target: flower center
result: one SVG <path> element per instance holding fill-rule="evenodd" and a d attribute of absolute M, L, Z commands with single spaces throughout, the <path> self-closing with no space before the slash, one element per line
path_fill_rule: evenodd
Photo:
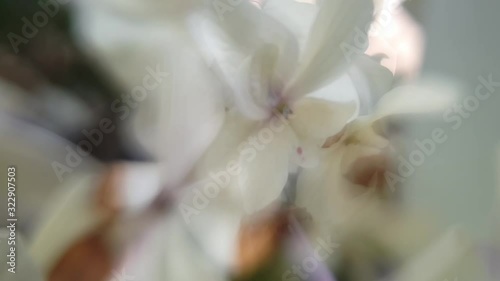
<path fill-rule="evenodd" d="M 287 103 L 283 102 L 280 102 L 275 108 L 275 109 L 277 113 L 282 115 L 286 120 L 292 113 L 293 115 L 293 111 L 290 108 Z"/>

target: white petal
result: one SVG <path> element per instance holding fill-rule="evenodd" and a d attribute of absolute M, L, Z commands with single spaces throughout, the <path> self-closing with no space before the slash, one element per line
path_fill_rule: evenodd
<path fill-rule="evenodd" d="M 48 273 L 68 247 L 84 234 L 94 229 L 105 220 L 103 214 L 95 211 L 95 203 L 93 195 L 95 191 L 94 187 L 99 180 L 96 175 L 88 174 L 76 174 L 65 181 L 63 190 L 68 191 L 53 198 L 54 205 L 48 206 L 48 210 L 45 211 L 46 215 L 42 217 L 39 229 L 37 230 L 30 248 L 30 253 L 42 272 L 47 275 Z"/>
<path fill-rule="evenodd" d="M 254 101 L 254 98 L 250 92 L 250 77 L 251 53 L 245 53 L 232 42 L 228 35 L 223 32 L 217 25 L 207 19 L 199 18 L 193 18 L 191 21 L 191 29 L 198 44 L 203 47 L 202 51 L 206 62 L 218 77 L 225 85 L 229 94 L 228 97 L 246 117 L 254 119 L 261 119 L 267 116 L 266 108 Z"/>
<path fill-rule="evenodd" d="M 198 236 L 193 236 L 193 231 L 185 222 L 178 213 L 174 211 L 166 215 L 148 234 L 143 240 L 140 246 L 133 249 L 129 253 L 128 258 L 123 265 L 122 269 L 117 269 L 117 273 L 125 272 L 135 280 L 148 280 L 152 281 L 173 280 L 185 281 L 194 280 L 209 280 L 220 281 L 225 280 L 224 275 L 225 271 L 220 266 L 214 259 L 211 253 L 207 253 L 205 248 L 199 243 Z M 200 235 L 211 230 L 217 232 L 211 228 L 204 228 L 200 231 Z M 221 235 L 221 239 L 215 245 L 230 241 L 221 241 L 227 237 Z"/>
<path fill-rule="evenodd" d="M 251 134 L 259 125 L 259 123 L 248 119 L 236 110 L 229 110 L 226 115 L 223 126 L 215 140 L 209 147 L 196 165 L 194 176 L 197 180 L 207 179 L 210 177 L 210 173 L 216 173 L 220 171 L 225 171 L 229 162 L 234 161 L 239 162 L 239 146 L 245 143 Z"/>
<path fill-rule="evenodd" d="M 297 59 L 298 53 L 298 49 L 296 40 L 287 28 L 277 21 L 273 19 L 265 13 L 246 1 L 242 1 L 237 5 L 231 11 L 223 14 L 222 19 L 217 14 L 218 19 L 212 19 L 223 31 L 228 37 L 233 46 L 237 48 L 247 55 L 251 55 L 263 46 L 269 44 L 278 46 L 283 59 L 282 62 L 289 66 L 294 64 Z M 290 69 L 283 68 L 282 71 L 290 71 Z M 214 11 L 212 8 L 210 11 Z"/>
<path fill-rule="evenodd" d="M 235 264 L 237 251 L 237 238 L 240 226 L 240 221 L 244 214 L 240 201 L 234 200 L 230 200 L 224 193 L 226 186 L 218 185 L 218 190 L 214 189 L 212 185 L 207 185 L 207 181 L 200 181 L 185 190 L 185 196 L 180 203 L 195 208 L 197 212 L 193 215 L 189 214 L 184 210 L 179 208 L 181 214 L 186 228 L 195 239 L 197 243 L 209 258 L 213 262 L 219 267 L 226 269 Z"/>
<path fill-rule="evenodd" d="M 76 1 L 72 4 L 76 4 L 79 9 L 75 11 L 81 12 L 82 8 L 89 9 L 101 9 L 106 11 L 110 11 L 114 14 L 124 15 L 130 19 L 138 18 L 151 20 L 152 19 L 158 19 L 163 20 L 186 14 L 193 11 L 195 7 L 200 5 L 199 1 L 195 0 L 193 1 L 189 0 L 185 1 L 164 1 L 148 0 L 144 1 L 136 0 L 109 0 L 99 1 L 92 0 L 88 1 Z"/>
<path fill-rule="evenodd" d="M 360 35 L 354 31 L 359 30 L 364 36 L 367 42 L 367 38 L 365 28 L 372 18 L 372 1 L 368 0 L 331 0 L 329 1 L 324 1 L 321 7 L 316 20 L 312 27 L 307 46 L 304 54 L 300 60 L 300 67 L 296 73 L 293 80 L 286 88 L 286 95 L 295 98 L 305 95 L 323 86 L 335 78 L 346 65 L 352 61 L 351 52 L 345 54 L 343 49 L 347 45 L 362 53 L 367 46 L 367 43 L 360 46 L 353 41 L 355 37 Z"/>
<path fill-rule="evenodd" d="M 423 80 L 416 84 L 397 87 L 386 94 L 378 102 L 374 118 L 376 120 L 388 116 L 398 114 L 411 114 L 428 113 L 444 111 L 447 107 L 451 106 L 460 91 L 452 81 L 435 79 L 429 80 Z"/>
<path fill-rule="evenodd" d="M 293 113 L 290 117 L 290 123 L 296 134 L 301 137 L 314 140 L 321 142 L 341 131 L 345 126 L 347 122 L 353 115 L 356 109 L 356 103 L 337 103 L 315 98 L 303 98 L 296 102 L 292 109 Z"/>
<path fill-rule="evenodd" d="M 220 89 L 212 82 L 216 79 L 209 73 L 201 59 L 197 55 L 189 56 L 190 49 L 185 49 L 179 54 L 182 59 L 176 64 L 172 82 L 172 90 L 157 97 L 158 106 L 158 124 L 155 129 L 159 131 L 157 143 L 157 147 L 165 177 L 168 183 L 175 185 L 179 184 L 191 170 L 194 164 L 202 155 L 216 137 L 223 123 L 225 110 L 219 93 Z M 196 84 L 191 80 L 196 76 Z"/>
<path fill-rule="evenodd" d="M 76 145 L 70 143 L 49 131 L 32 124 L 17 119 L 0 111 L 0 152 L 1 156 L 0 163 L 4 168 L 14 164 L 19 171 L 23 171 L 30 176 L 22 179 L 24 188 L 16 189 L 16 195 L 23 199 L 24 204 L 18 204 L 16 211 L 16 217 L 21 221 L 37 221 L 41 210 L 52 198 L 53 194 L 65 190 L 60 184 L 77 173 L 100 169 L 101 165 L 92 156 L 82 157 L 77 153 Z M 9 186 L 6 184 L 0 188 L 0 192 L 7 194 Z M 8 217 L 8 212 L 0 213 L 0 219 L 6 221 Z M 70 171 L 65 167 L 74 167 Z"/>
<path fill-rule="evenodd" d="M 291 159 L 292 163 L 299 165 L 300 167 L 309 168 L 314 167 L 318 165 L 321 146 L 321 144 L 317 142 L 312 141 L 305 138 L 298 138 L 298 142 L 293 146 L 294 148 L 292 152 L 292 157 Z"/>
<path fill-rule="evenodd" d="M 163 64 L 171 50 L 175 50 L 180 32 L 179 25 L 163 21 L 151 20 L 137 21 L 132 18 L 134 12 L 139 12 L 140 8 L 131 9 L 125 5 L 109 5 L 103 1 L 76 1 L 75 18 L 75 34 L 84 51 L 91 57 L 102 61 L 102 65 L 119 84 L 129 90 L 136 86 L 142 85 L 142 80 L 147 73 L 146 67 L 154 67 L 158 64 Z M 148 5 L 135 1 L 143 8 L 159 8 L 154 5 Z M 125 13 L 116 12 L 122 8 L 128 11 Z M 165 19 L 165 13 L 161 16 Z"/>
<path fill-rule="evenodd" d="M 235 201 L 248 212 L 254 212 L 266 206 L 278 197 L 287 180 L 291 147 L 296 141 L 294 134 L 284 120 L 273 118 L 271 123 L 264 121 L 259 123 L 246 119 L 235 110 L 228 112 L 225 124 L 219 135 L 197 166 L 195 178 L 223 182 L 224 189 L 218 196 L 230 201 Z M 240 166 L 239 173 L 230 172 L 230 166 Z"/>
<path fill-rule="evenodd" d="M 313 24 L 319 10 L 317 4 L 301 3 L 299 1 L 285 0 L 266 0 L 262 10 L 281 23 L 293 34 L 299 43 L 300 49 L 303 50 L 307 42 L 312 24 Z"/>
<path fill-rule="evenodd" d="M 381 65 L 372 58 L 363 54 L 357 58 L 349 71 L 349 76 L 353 81 L 353 85 L 355 86 L 361 101 L 361 114 L 365 114 L 370 113 L 374 104 L 380 97 L 391 89 L 394 78 L 392 73 L 386 68 Z"/>
<path fill-rule="evenodd" d="M 352 167 L 356 160 L 362 158 L 380 154 L 381 150 L 376 148 L 360 145 L 349 145 L 345 147 L 345 150 L 341 164 L 341 171 L 344 176 Z"/>
<path fill-rule="evenodd" d="M 152 19 L 140 21 L 131 20 L 130 16 L 137 16 L 134 12 L 140 13 L 141 8 L 156 7 L 163 12 L 163 19 L 167 12 L 179 11 L 189 6 L 189 4 L 172 3 L 168 4 L 156 3 L 150 5 L 134 1 L 128 1 L 132 6 L 118 4 L 109 6 L 101 3 L 87 4 L 79 2 L 78 31 L 86 51 L 93 57 L 102 60 L 105 67 L 125 91 L 124 97 L 113 102 L 112 110 L 118 113 L 120 118 L 126 122 L 127 135 L 125 139 L 130 142 L 132 149 L 143 148 L 154 158 L 163 162 L 168 184 L 175 185 L 182 180 L 216 135 L 223 121 L 224 107 L 221 96 L 222 88 L 219 82 L 207 66 L 196 44 L 192 39 L 192 34 L 179 22 L 171 18 L 171 21 Z M 125 13 L 117 13 L 121 6 L 126 7 Z M 192 81 L 196 76 L 196 84 Z"/>
<path fill-rule="evenodd" d="M 291 33 L 278 22 L 244 0 L 222 15 L 220 13 L 213 18 L 200 21 L 191 28 L 196 34 L 201 48 L 205 48 L 205 55 L 211 66 L 225 83 L 227 83 L 228 90 L 232 96 L 237 107 L 248 117 L 255 119 L 261 119 L 269 115 L 265 108 L 270 107 L 267 103 L 272 90 L 264 86 L 271 80 L 276 81 L 277 92 L 281 93 L 282 84 L 286 82 L 294 69 L 298 56 L 297 42 Z M 261 81 L 252 76 L 254 57 L 259 56 L 259 51 L 268 46 L 276 49 L 276 55 L 273 55 L 273 70 Z M 262 89 L 262 91 L 252 91 L 252 88 Z"/>
<path fill-rule="evenodd" d="M 347 146 L 350 142 L 354 142 L 361 145 L 371 147 L 378 149 L 383 149 L 389 145 L 389 141 L 385 138 L 376 132 L 374 127 L 376 123 L 371 119 L 367 117 L 359 117 L 349 124 L 346 128 L 345 132 L 343 136 L 343 141 L 345 141 Z"/>
<path fill-rule="evenodd" d="M 321 155 L 320 163 L 315 167 L 308 169 L 304 169 L 300 174 L 297 182 L 296 199 L 295 203 L 299 207 L 305 208 L 312 217 L 314 224 L 324 237 L 326 237 L 331 234 L 331 230 L 334 225 L 341 222 L 343 218 L 343 207 L 345 195 L 339 185 L 342 183 L 340 171 L 340 163 L 342 155 L 342 150 L 333 148 L 326 151 Z"/>
<path fill-rule="evenodd" d="M 383 150 L 372 147 L 361 145 L 346 145 L 344 156 L 341 165 L 341 172 L 343 177 L 349 182 L 353 193 L 360 192 L 373 191 L 371 190 L 385 191 L 386 188 L 393 188 L 385 177 L 385 173 L 390 165 L 390 159 L 388 154 Z"/>
<path fill-rule="evenodd" d="M 326 237 L 332 233 L 341 223 L 344 228 L 353 223 L 353 218 L 358 214 L 363 213 L 365 207 L 377 205 L 369 203 L 377 203 L 373 199 L 372 190 L 368 190 L 361 194 L 355 189 L 353 183 L 346 179 L 342 172 L 343 159 L 346 154 L 346 147 L 342 144 L 338 143 L 327 149 L 323 149 L 321 155 L 319 165 L 313 168 L 302 170 L 297 181 L 296 205 L 305 208 L 312 216 L 315 229 L 321 237 Z"/>
<path fill-rule="evenodd" d="M 313 98 L 304 98 L 296 102 L 293 109 L 293 113 L 290 117 L 290 124 L 294 131 L 298 139 L 298 143 L 294 147 L 292 161 L 302 167 L 308 168 L 313 167 L 318 164 L 319 150 L 328 138 L 340 132 L 346 125 L 349 120 L 357 109 L 356 103 L 337 103 L 328 101 L 323 99 Z"/>
<path fill-rule="evenodd" d="M 248 85 L 249 91 L 255 102 L 263 108 L 265 108 L 268 115 L 265 117 L 269 117 L 275 105 L 282 101 L 279 91 L 282 89 L 276 76 L 276 69 L 279 56 L 279 51 L 276 46 L 271 45 L 267 45 L 260 48 L 254 55 L 251 62 L 249 72 L 250 76 L 246 84 Z"/>
<path fill-rule="evenodd" d="M 342 103 L 348 103 L 353 102 L 357 104 L 357 108 L 356 113 L 352 116 L 355 117 L 359 115 L 359 110 L 361 99 L 352 80 L 346 72 L 337 79 L 323 87 L 305 96 L 305 97 L 309 97 L 323 99 L 331 102 Z"/>
<path fill-rule="evenodd" d="M 126 211 L 130 211 L 135 213 L 141 210 L 143 210 L 151 204 L 161 190 L 160 176 L 161 172 L 159 166 L 155 163 L 145 163 L 142 162 L 138 163 L 126 163 L 124 166 L 123 175 L 120 179 L 120 185 L 117 189 L 120 198 L 118 201 L 122 203 Z"/>
<path fill-rule="evenodd" d="M 252 136 L 259 145 L 254 146 L 247 144 L 242 152 L 240 160 L 240 164 L 242 168 L 242 172 L 238 179 L 238 184 L 242 194 L 246 211 L 252 213 L 261 210 L 278 198 L 287 181 L 288 176 L 291 146 L 294 137 L 293 133 L 287 125 L 282 131 L 277 131 L 271 130 L 268 126 L 264 126 L 257 130 Z M 255 157 L 248 157 L 243 154 L 253 153 Z"/>

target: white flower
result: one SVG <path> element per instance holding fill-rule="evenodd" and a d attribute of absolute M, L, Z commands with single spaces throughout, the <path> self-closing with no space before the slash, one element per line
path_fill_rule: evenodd
<path fill-rule="evenodd" d="M 124 139 L 132 150 L 144 150 L 155 160 L 162 163 L 163 172 L 162 182 L 170 187 L 180 185 L 195 163 L 215 137 L 224 120 L 224 106 L 221 94 L 221 84 L 207 67 L 191 31 L 186 26 L 190 17 L 197 13 L 199 5 L 198 1 L 140 1 L 134 0 L 124 1 L 106 0 L 104 1 L 78 1 L 75 6 L 76 30 L 83 49 L 93 58 L 98 59 L 122 89 L 122 95 L 118 97 L 109 105 L 118 118 L 125 123 L 125 131 Z"/>
<path fill-rule="evenodd" d="M 304 97 L 324 87 L 339 75 L 346 65 L 344 54 L 340 45 L 350 41 L 358 24 L 368 22 L 371 16 L 371 2 L 362 0 L 351 1 L 335 0 L 324 2 L 309 32 L 309 37 L 303 48 L 298 46 L 295 39 L 286 27 L 249 4 L 243 3 L 218 23 L 202 22 L 213 35 L 219 27 L 219 35 L 216 39 L 200 36 L 208 50 L 206 54 L 212 67 L 226 83 L 229 91 L 233 94 L 235 109 L 229 110 L 222 131 L 198 167 L 198 176 L 206 177 L 210 171 L 215 172 L 233 159 L 241 166 L 242 172 L 231 182 L 232 192 L 241 193 L 245 209 L 249 212 L 254 212 L 266 206 L 278 197 L 287 180 L 289 170 L 296 165 L 308 167 L 315 164 L 317 151 L 327 138 L 337 133 L 353 115 L 357 109 L 354 103 L 345 104 L 312 97 Z M 253 154 L 245 141 L 252 143 L 257 139 L 262 146 L 255 145 Z"/>
<path fill-rule="evenodd" d="M 329 233 L 335 225 L 344 222 L 350 215 L 364 207 L 372 196 L 369 191 L 369 187 L 387 188 L 387 181 L 386 172 L 390 165 L 390 154 L 388 149 L 392 143 L 378 130 L 379 125 L 388 117 L 404 114 L 417 114 L 437 112 L 444 109 L 452 103 L 456 94 L 448 84 L 437 80 L 427 80 L 415 85 L 400 86 L 390 91 L 379 101 L 373 114 L 356 119 L 345 127 L 344 131 L 334 138 L 329 139 L 321 157 L 320 164 L 315 168 L 303 170 L 298 179 L 296 204 L 300 207 L 304 207 L 312 216 L 319 231 Z"/>

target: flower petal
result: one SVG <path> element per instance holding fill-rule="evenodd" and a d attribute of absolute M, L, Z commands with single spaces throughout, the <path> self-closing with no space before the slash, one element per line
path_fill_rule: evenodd
<path fill-rule="evenodd" d="M 376 131 L 376 126 L 380 124 L 367 117 L 359 117 L 348 125 L 345 130 L 342 140 L 346 146 L 353 145 L 361 145 L 378 149 L 382 149 L 387 147 L 389 145 L 389 141 L 385 137 L 381 135 Z"/>
<path fill-rule="evenodd" d="M 182 181 L 206 148 L 216 136 L 224 118 L 224 104 L 221 96 L 222 86 L 207 66 L 189 30 L 175 20 L 146 19 L 139 21 L 131 20 L 144 9 L 149 10 L 152 6 L 134 0 L 132 6 L 126 5 L 124 13 L 116 13 L 122 5 L 110 5 L 94 1 L 94 4 L 79 2 L 77 28 L 87 52 L 93 56 L 102 60 L 105 67 L 121 87 L 128 90 L 127 96 L 112 103 L 112 111 L 121 112 L 120 118 L 126 121 L 126 140 L 131 142 L 132 149 L 142 148 L 148 152 L 151 157 L 164 162 L 165 177 L 170 185 L 175 185 Z M 157 3 L 153 6 L 162 11 L 160 19 L 171 12 L 179 16 L 184 13 L 191 14 L 192 10 L 187 8 L 197 4 L 191 1 L 175 3 Z M 194 76 L 197 83 L 192 82 Z"/>
<path fill-rule="evenodd" d="M 359 108 L 360 101 L 360 97 L 352 80 L 348 73 L 344 73 L 335 80 L 321 88 L 311 93 L 306 95 L 305 97 L 309 97 L 323 99 L 331 102 L 344 103 L 354 102 L 357 104 L 357 108 Z M 354 115 L 358 116 L 358 109 Z"/>
<path fill-rule="evenodd" d="M 250 76 L 246 84 L 250 87 L 249 91 L 255 102 L 263 108 L 265 108 L 268 115 L 266 118 L 270 116 L 275 105 L 281 102 L 280 92 L 281 86 L 279 81 L 276 76 L 276 69 L 279 57 L 279 52 L 276 46 L 272 45 L 265 45 L 259 49 L 252 59 L 250 67 Z"/>
<path fill-rule="evenodd" d="M 267 14 L 284 25 L 292 33 L 299 43 L 300 49 L 303 50 L 306 44 L 312 26 L 319 10 L 317 5 L 308 3 L 300 3 L 299 1 L 281 0 L 266 0 L 262 10 Z"/>
<path fill-rule="evenodd" d="M 209 260 L 218 266 L 227 269 L 235 264 L 237 252 L 237 238 L 241 220 L 244 214 L 239 200 L 233 200 L 227 196 L 226 191 L 228 187 L 213 181 L 202 180 L 195 183 L 185 189 L 178 208 L 180 212 L 179 217 L 182 215 L 186 230 L 189 230 L 189 235 L 193 236 L 205 254 L 209 256 Z M 218 186 L 214 189 L 214 183 Z"/>
<path fill-rule="evenodd" d="M 356 109 L 356 105 L 354 102 L 348 103 L 337 103 L 315 98 L 303 98 L 296 102 L 292 109 L 293 113 L 290 117 L 290 124 L 296 134 L 300 137 L 314 140 L 322 145 L 327 138 L 334 135 L 342 130 L 348 121 L 353 115 Z"/>
<path fill-rule="evenodd" d="M 228 99 L 247 117 L 253 119 L 263 119 L 267 114 L 266 109 L 262 105 L 255 102 L 250 90 L 251 55 L 250 51 L 244 52 L 233 43 L 227 34 L 211 21 L 200 18 L 195 18 L 191 21 L 193 33 L 195 34 L 194 38 L 200 46 L 204 46 L 203 54 L 206 62 L 218 77 L 225 85 L 229 94 Z"/>
<path fill-rule="evenodd" d="M 238 162 L 240 157 L 240 146 L 246 142 L 251 134 L 258 128 L 259 122 L 248 119 L 236 110 L 234 109 L 227 112 L 226 115 L 223 126 L 218 135 L 214 141 L 205 152 L 201 159 L 197 162 L 194 174 L 194 178 L 198 180 L 209 178 L 211 173 L 215 173 L 221 171 L 225 171 L 227 168 L 227 164 L 233 161 Z"/>
<path fill-rule="evenodd" d="M 316 98 L 303 98 L 294 104 L 293 113 L 290 117 L 290 124 L 294 131 L 298 139 L 298 143 L 294 146 L 292 161 L 302 167 L 309 168 L 318 164 L 319 151 L 328 138 L 338 133 L 344 128 L 348 121 L 354 113 L 357 107 L 356 103 L 338 103 Z"/>
<path fill-rule="evenodd" d="M 287 181 L 288 175 L 291 146 L 294 136 L 290 127 L 286 126 L 281 131 L 273 130 L 264 125 L 249 138 L 258 144 L 253 146 L 248 143 L 242 151 L 240 158 L 240 164 L 243 171 L 238 178 L 238 185 L 242 193 L 244 206 L 247 212 L 252 213 L 262 209 L 278 198 Z"/>
<path fill-rule="evenodd" d="M 318 163 L 320 150 L 320 147 L 317 142 L 313 142 L 303 138 L 299 138 L 297 144 L 293 147 L 295 147 L 294 152 L 293 150 L 291 161 L 295 164 L 299 165 L 300 167 L 307 168 L 315 167 Z"/>
<path fill-rule="evenodd" d="M 349 75 L 360 97 L 361 103 L 361 114 L 366 114 L 370 112 L 376 100 L 377 100 L 391 89 L 394 79 L 393 74 L 386 68 L 369 56 L 363 55 L 358 57 L 352 66 L 349 70 Z"/>
<path fill-rule="evenodd" d="M 460 91 L 453 82 L 435 79 L 431 80 L 423 80 L 415 84 L 397 87 L 383 96 L 377 104 L 374 120 L 380 119 L 387 116 L 399 114 L 413 114 L 439 112 L 452 105 L 452 102 L 456 99 L 458 91 Z"/>
<path fill-rule="evenodd" d="M 218 12 L 217 18 L 210 18 L 205 20 L 200 24 L 195 24 L 191 29 L 198 35 L 194 37 L 205 50 L 205 55 L 208 59 L 210 65 L 227 85 L 237 107 L 248 117 L 255 119 L 261 119 L 267 116 L 266 107 L 262 108 L 262 100 L 268 102 L 268 96 L 273 91 L 263 86 L 270 81 L 275 81 L 279 84 L 283 84 L 290 76 L 295 67 L 298 56 L 298 49 L 296 40 L 290 32 L 280 23 L 246 1 L 244 1 L 222 14 Z M 265 62 L 273 61 L 274 70 L 265 75 L 263 81 L 252 76 L 252 67 L 255 63 L 254 57 L 258 57 L 262 54 L 261 50 L 272 45 L 276 53 L 272 55 L 272 59 Z M 277 85 L 279 88 L 274 90 L 281 92 L 282 85 Z M 258 89 L 263 91 L 252 91 L 256 84 Z"/>
<path fill-rule="evenodd" d="M 361 195 L 351 181 L 346 178 L 342 172 L 343 159 L 346 154 L 346 146 L 337 142 L 332 147 L 322 150 L 319 165 L 310 169 L 304 169 L 300 174 L 297 183 L 296 206 L 305 208 L 313 218 L 315 229 L 321 237 L 325 237 L 331 234 L 339 224 L 343 223 L 343 227 L 346 227 L 353 222 L 349 221 L 359 214 L 363 213 L 365 207 L 371 206 L 372 202 L 376 204 L 373 195 L 373 189 L 363 189 Z"/>
<path fill-rule="evenodd" d="M 375 187 L 381 190 L 385 187 L 385 173 L 388 169 L 390 164 L 388 156 L 380 149 L 362 145 L 351 145 L 346 147 L 343 159 L 342 158 L 341 169 L 343 176 L 355 185 L 363 187 L 361 190 L 365 190 L 367 188 Z"/>
<path fill-rule="evenodd" d="M 368 0 L 331 0 L 323 2 L 317 17 L 311 29 L 311 31 L 305 52 L 301 58 L 300 66 L 291 82 L 286 88 L 286 95 L 296 99 L 317 89 L 323 86 L 336 77 L 348 62 L 349 64 L 353 58 L 349 57 L 354 53 L 363 53 L 367 46 L 367 39 L 365 44 L 359 46 L 359 31 L 367 37 L 365 30 L 366 25 L 372 20 L 372 1 Z M 346 45 L 360 52 L 349 51 L 350 53 L 346 54 L 344 49 Z M 356 42 L 353 42 L 356 37 Z"/>
<path fill-rule="evenodd" d="M 45 274 L 49 272 L 60 258 L 71 245 L 84 234 L 87 233 L 101 224 L 107 219 L 106 214 L 95 211 L 95 202 L 93 196 L 95 191 L 94 187 L 97 181 L 95 174 L 88 173 L 74 175 L 63 183 L 63 190 L 67 191 L 53 199 L 56 204 L 50 206 L 49 210 L 46 210 L 46 216 L 41 218 L 41 226 L 36 232 L 30 250 L 31 254 L 41 271 Z"/>
<path fill-rule="evenodd" d="M 329 149 L 321 155 L 319 165 L 309 169 L 304 169 L 299 175 L 297 183 L 296 198 L 295 204 L 299 207 L 305 208 L 312 217 L 314 224 L 322 234 L 319 235 L 330 235 L 332 226 L 342 220 L 343 199 L 345 196 L 341 188 L 342 177 L 340 171 L 341 158 L 343 153 L 337 147 Z"/>
<path fill-rule="evenodd" d="M 175 73 L 173 73 L 172 86 L 170 93 L 159 94 L 154 101 L 158 103 L 158 123 L 155 129 L 159 131 L 156 144 L 166 182 L 173 186 L 178 185 L 191 170 L 195 163 L 202 155 L 216 137 L 223 124 L 225 111 L 218 87 L 202 61 L 196 54 L 189 55 L 190 49 L 186 48 L 180 55 L 184 59 L 175 66 Z M 192 82 L 192 77 L 196 77 L 196 83 Z"/>

